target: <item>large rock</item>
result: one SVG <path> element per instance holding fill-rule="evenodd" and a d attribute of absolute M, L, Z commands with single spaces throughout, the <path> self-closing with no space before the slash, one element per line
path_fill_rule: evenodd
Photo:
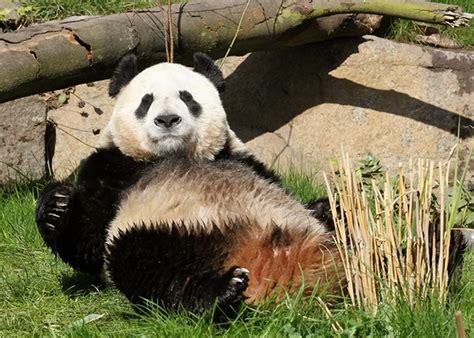
<path fill-rule="evenodd" d="M 223 69 L 227 77 L 227 89 L 224 100 L 231 125 L 257 155 L 267 163 L 286 167 L 290 162 L 309 171 L 320 168 L 326 168 L 330 160 L 339 157 L 342 145 L 355 159 L 366 152 L 371 152 L 390 170 L 396 169 L 399 162 L 405 162 L 410 158 L 428 158 L 445 162 L 456 142 L 458 121 L 461 117 L 461 137 L 465 148 L 472 147 L 474 107 L 473 79 L 474 75 L 474 52 L 448 51 L 398 43 L 370 36 L 361 38 L 343 39 L 284 50 L 258 52 L 242 57 L 229 57 Z M 95 87 L 79 86 L 67 105 L 48 114 L 59 126 L 56 151 L 53 166 L 61 176 L 68 174 L 82 158 L 91 152 L 100 135 L 94 135 L 93 131 L 102 130 L 109 116 L 113 102 L 107 95 L 107 81 L 96 83 Z M 83 109 L 78 106 L 81 101 L 87 102 Z M 103 115 L 98 115 L 94 107 L 100 108 Z"/>
<path fill-rule="evenodd" d="M 338 40 L 287 50 L 254 53 L 245 57 L 230 58 L 224 71 L 229 75 L 225 103 L 231 125 L 257 155 L 270 164 L 277 163 L 285 168 L 290 162 L 307 170 L 326 168 L 331 160 L 340 156 L 342 146 L 354 159 L 366 152 L 371 152 L 390 170 L 395 170 L 400 162 L 405 162 L 410 158 L 428 158 L 438 161 L 446 161 L 457 140 L 458 121 L 461 121 L 461 137 L 465 148 L 472 148 L 474 105 L 473 81 L 474 75 L 474 52 L 446 51 L 399 43 L 370 36 L 360 38 Z"/>
<path fill-rule="evenodd" d="M 81 160 L 89 155 L 95 148 L 98 144 L 104 127 L 108 121 L 112 110 L 114 101 L 108 95 L 108 81 L 100 81 L 92 84 L 76 86 L 74 90 L 69 96 L 68 102 L 60 108 L 48 111 L 48 118 L 57 123 L 56 132 L 56 144 L 55 153 L 52 164 L 54 173 L 57 178 L 63 178 L 69 175 L 77 166 Z"/>
<path fill-rule="evenodd" d="M 37 179 L 44 175 L 45 171 L 45 150 L 44 145 L 46 126 L 45 120 L 46 116 L 46 106 L 40 96 L 31 96 L 0 104 L 0 183 L 8 183 L 12 181 L 32 179 Z"/>

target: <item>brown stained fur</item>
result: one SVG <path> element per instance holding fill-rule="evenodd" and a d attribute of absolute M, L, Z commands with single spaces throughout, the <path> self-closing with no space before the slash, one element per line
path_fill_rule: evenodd
<path fill-rule="evenodd" d="M 120 117 L 116 117 L 115 129 L 112 134 L 116 135 L 114 139 L 112 136 L 112 141 L 123 153 L 136 159 L 146 160 L 154 157 L 153 153 L 145 150 L 141 146 L 140 140 L 138 135 L 136 134 L 135 127 L 131 126 L 127 123 Z"/>
<path fill-rule="evenodd" d="M 262 232 L 258 231 L 250 234 L 244 234 L 238 238 L 226 264 L 226 268 L 237 266 L 249 269 L 249 285 L 244 295 L 248 304 L 257 304 L 269 299 L 281 300 L 286 292 L 293 293 L 298 292 L 301 286 L 305 285 L 304 295 L 309 296 L 317 286 L 319 290 L 334 294 L 340 293 L 343 284 L 344 274 L 339 254 L 336 247 L 330 238 L 330 232 L 325 236 L 311 234 L 307 232 L 297 232 L 273 228 Z"/>
<path fill-rule="evenodd" d="M 249 269 L 249 286 L 245 294 L 248 303 L 254 304 L 275 296 L 279 300 L 286 292 L 297 292 L 303 284 L 307 287 L 305 293 L 310 294 L 318 284 L 323 289 L 329 286 L 328 292 L 340 291 L 339 283 L 344 280 L 342 266 L 337 249 L 332 241 L 332 234 L 327 232 L 319 221 L 310 216 L 310 212 L 281 188 L 257 176 L 251 169 L 232 161 L 202 162 L 194 162 L 185 158 L 176 158 L 162 161 L 127 193 L 109 230 L 107 240 L 109 244 L 117 237 L 138 222 L 147 227 L 157 226 L 168 227 L 173 223 L 183 227 L 183 231 L 193 233 L 221 231 L 230 242 L 225 245 L 230 252 L 223 271 L 236 266 Z"/>

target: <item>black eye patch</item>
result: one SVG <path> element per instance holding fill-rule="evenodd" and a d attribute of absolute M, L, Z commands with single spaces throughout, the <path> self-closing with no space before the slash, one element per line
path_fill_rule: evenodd
<path fill-rule="evenodd" d="M 153 99 L 153 94 L 147 94 L 145 95 L 144 95 L 138 108 L 136 109 L 135 114 L 138 119 L 141 119 L 145 117 L 150 107 L 153 102 L 154 98 Z"/>
<path fill-rule="evenodd" d="M 184 90 L 179 92 L 180 98 L 186 105 L 191 113 L 194 117 L 198 117 L 201 113 L 201 105 L 197 102 L 195 101 L 193 97 L 188 91 Z"/>

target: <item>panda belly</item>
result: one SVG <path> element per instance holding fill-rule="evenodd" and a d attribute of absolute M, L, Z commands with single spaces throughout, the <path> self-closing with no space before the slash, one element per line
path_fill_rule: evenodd
<path fill-rule="evenodd" d="M 235 267 L 249 269 L 248 286 L 244 293 L 247 303 L 258 303 L 270 297 L 281 297 L 285 292 L 299 289 L 303 283 L 307 286 L 307 292 L 312 292 L 315 285 L 328 286 L 333 289 L 338 288 L 342 275 L 337 249 L 332 242 L 331 235 L 302 205 L 289 196 L 279 187 L 257 176 L 249 169 L 231 161 L 195 164 L 175 160 L 159 164 L 127 193 L 109 229 L 107 238 L 106 271 L 109 279 L 133 301 L 136 296 L 154 300 L 167 291 L 162 275 L 182 275 L 186 279 L 200 274 L 200 271 L 214 271 L 219 274 Z"/>

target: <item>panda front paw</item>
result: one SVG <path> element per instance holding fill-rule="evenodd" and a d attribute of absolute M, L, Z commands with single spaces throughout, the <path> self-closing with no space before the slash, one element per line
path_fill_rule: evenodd
<path fill-rule="evenodd" d="M 227 314 L 229 314 L 229 310 L 232 311 L 237 311 L 241 303 L 245 300 L 244 291 L 247 289 L 249 280 L 248 273 L 249 275 L 249 270 L 241 267 L 234 267 L 229 270 L 223 277 L 224 284 L 221 290 L 221 294 L 217 297 L 217 307 L 222 311 Z"/>
<path fill-rule="evenodd" d="M 42 192 L 38 200 L 36 212 L 36 220 L 40 233 L 47 244 L 54 250 L 54 245 L 56 238 L 68 223 L 69 219 L 70 204 L 73 196 L 73 186 L 68 184 L 54 183 L 47 186 Z"/>

